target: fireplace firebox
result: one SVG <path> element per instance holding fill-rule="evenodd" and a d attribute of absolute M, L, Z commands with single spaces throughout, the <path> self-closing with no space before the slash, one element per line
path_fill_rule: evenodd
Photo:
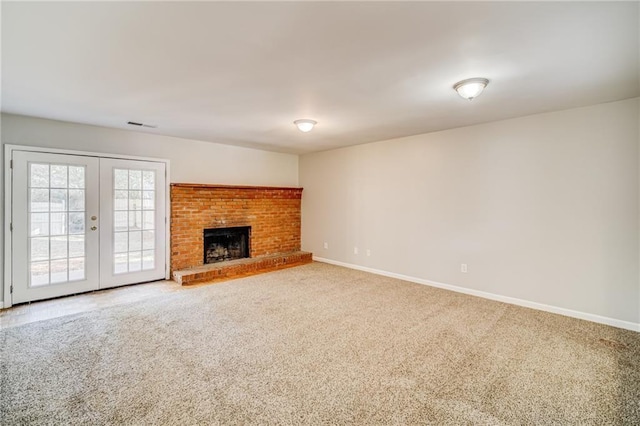
<path fill-rule="evenodd" d="M 214 263 L 219 262 L 250 257 L 250 238 L 251 226 L 238 227 L 216 228 L 204 229 L 204 264 Z"/>

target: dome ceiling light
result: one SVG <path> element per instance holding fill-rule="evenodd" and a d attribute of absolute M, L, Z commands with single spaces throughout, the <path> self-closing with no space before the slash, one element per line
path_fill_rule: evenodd
<path fill-rule="evenodd" d="M 458 93 L 461 97 L 466 99 L 471 100 L 480 95 L 489 82 L 489 80 L 485 78 L 472 78 L 463 80 L 455 84 L 453 87 Z"/>
<path fill-rule="evenodd" d="M 317 123 L 316 121 L 309 119 L 298 119 L 300 120 L 295 120 L 294 123 L 298 128 L 301 131 L 306 133 L 307 132 L 311 131 Z"/>

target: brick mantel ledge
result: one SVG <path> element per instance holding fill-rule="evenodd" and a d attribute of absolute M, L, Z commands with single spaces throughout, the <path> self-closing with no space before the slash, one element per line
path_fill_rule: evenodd
<path fill-rule="evenodd" d="M 243 189 L 250 190 L 297 190 L 301 191 L 304 189 L 301 187 L 287 187 L 265 186 L 232 185 L 210 184 L 182 183 L 171 183 L 171 187 L 203 188 L 220 189 L 243 190 Z"/>

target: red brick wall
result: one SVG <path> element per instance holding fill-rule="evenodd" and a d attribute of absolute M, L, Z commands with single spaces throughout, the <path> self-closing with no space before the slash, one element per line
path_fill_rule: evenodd
<path fill-rule="evenodd" d="M 171 184 L 171 271 L 203 265 L 203 229 L 208 228 L 216 228 L 240 226 L 251 226 L 250 257 L 257 257 L 270 254 L 299 251 L 301 244 L 301 202 L 302 188 L 285 188 L 182 184 Z"/>

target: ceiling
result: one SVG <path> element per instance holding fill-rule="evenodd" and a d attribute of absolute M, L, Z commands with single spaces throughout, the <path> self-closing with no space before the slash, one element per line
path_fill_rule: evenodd
<path fill-rule="evenodd" d="M 304 153 L 429 132 L 543 112 L 563 109 L 640 96 L 638 2 L 542 2 L 538 3 L 436 2 L 93 2 L 2 2 L 2 112 L 20 114 L 291 153 Z M 481 97 L 470 102 L 458 97 L 451 85 L 469 77 L 487 77 L 491 82 Z M 292 121 L 307 117 L 319 122 L 311 133 L 300 133 Z M 156 129 L 127 126 L 129 120 L 157 125 Z"/>

